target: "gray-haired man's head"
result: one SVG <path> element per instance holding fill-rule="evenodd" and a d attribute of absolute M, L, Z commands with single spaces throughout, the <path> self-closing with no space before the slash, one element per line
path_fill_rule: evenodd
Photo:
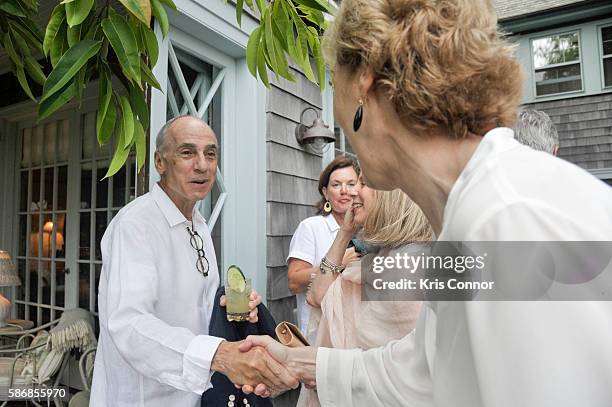
<path fill-rule="evenodd" d="M 554 124 L 548 115 L 544 112 L 532 109 L 524 109 L 519 112 L 518 120 L 515 129 L 516 138 L 519 142 L 528 146 L 534 149 L 556 155 L 559 147 L 559 139 L 557 131 Z"/>

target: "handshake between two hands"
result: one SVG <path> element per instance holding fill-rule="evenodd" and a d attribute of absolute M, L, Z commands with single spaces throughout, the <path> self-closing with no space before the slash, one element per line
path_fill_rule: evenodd
<path fill-rule="evenodd" d="M 316 372 L 315 367 L 317 349 L 313 347 L 291 348 L 285 346 L 268 336 L 249 336 L 246 340 L 238 342 L 223 342 L 219 347 L 213 361 L 213 370 L 221 371 L 239 388 L 247 394 L 252 393 L 264 397 L 274 397 L 290 389 L 298 388 L 300 382 L 304 382 L 307 387 L 314 389 Z M 219 358 L 219 362 L 226 361 L 220 364 L 220 369 L 215 369 L 215 362 Z"/>
<path fill-rule="evenodd" d="M 316 384 L 315 380 L 316 372 L 315 366 L 317 349 L 313 347 L 290 348 L 285 346 L 268 336 L 250 336 L 245 340 L 238 342 L 229 342 L 225 341 L 220 344 L 212 362 L 211 370 L 220 372 L 227 376 L 235 385 L 247 394 L 254 393 L 259 396 L 266 397 L 274 397 L 290 389 L 298 388 L 300 382 L 304 382 L 307 388 L 314 388 Z M 261 297 L 254 290 L 250 297 L 249 306 L 251 310 L 249 321 L 254 324 L 258 320 L 257 307 L 261 301 Z M 221 305 L 225 307 L 225 299 L 222 295 Z"/>

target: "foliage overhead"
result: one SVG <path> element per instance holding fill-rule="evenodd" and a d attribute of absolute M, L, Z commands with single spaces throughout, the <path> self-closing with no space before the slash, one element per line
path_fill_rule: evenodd
<path fill-rule="evenodd" d="M 153 16 L 158 22 L 163 36 L 167 37 L 170 27 L 165 7 L 177 10 L 172 0 L 119 0 L 119 5 L 108 0 L 102 5 L 97 5 L 95 0 L 63 0 L 54 7 L 43 33 L 34 20 L 38 12 L 38 0 L 0 0 L 0 44 L 9 57 L 13 71 L 25 93 L 38 104 L 38 118 L 44 120 L 74 98 L 81 98 L 83 91 L 92 80 L 98 80 L 99 93 L 96 126 L 97 140 L 101 146 L 115 140 L 115 151 L 105 178 L 114 175 L 125 164 L 132 149 L 136 151 L 138 171 L 144 166 L 146 154 L 146 132 L 149 126 L 149 112 L 146 96 L 148 88 L 153 87 L 162 90 L 152 71 L 157 61 L 159 52 L 157 38 L 153 30 Z M 269 88 L 268 68 L 278 76 L 294 82 L 288 62 L 289 58 L 302 69 L 309 80 L 324 87 L 325 68 L 319 36 L 327 26 L 324 14 L 332 14 L 334 9 L 326 0 L 273 0 L 269 3 L 264 0 L 236 0 L 236 21 L 241 24 L 244 4 L 260 15 L 259 26 L 251 33 L 246 50 L 246 58 L 249 71 Z M 37 100 L 29 82 L 37 82 L 42 88 L 42 94 Z M 46 76 L 40 63 L 45 58 L 53 69 Z"/>

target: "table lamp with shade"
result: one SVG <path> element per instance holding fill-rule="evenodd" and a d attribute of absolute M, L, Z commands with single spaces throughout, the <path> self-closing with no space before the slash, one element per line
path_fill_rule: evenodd
<path fill-rule="evenodd" d="M 21 285 L 21 283 L 15 266 L 12 261 L 8 252 L 0 249 L 0 287 L 8 287 Z M 10 315 L 11 307 L 11 302 L 0 293 L 0 328 L 7 326 L 7 322 L 6 322 Z"/>

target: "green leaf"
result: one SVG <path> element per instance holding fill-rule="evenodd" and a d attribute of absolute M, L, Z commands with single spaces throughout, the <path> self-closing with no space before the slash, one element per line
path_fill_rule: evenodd
<path fill-rule="evenodd" d="M 149 127 L 149 112 L 144 92 L 136 87 L 131 87 L 129 94 L 129 99 L 132 107 L 135 114 L 135 119 L 138 115 L 138 119 L 142 124 L 145 130 Z"/>
<path fill-rule="evenodd" d="M 253 0 L 245 0 L 248 7 L 252 10 L 254 10 L 254 7 Z"/>
<path fill-rule="evenodd" d="M 114 103 L 111 99 L 110 105 L 109 103 L 104 120 L 100 129 L 97 135 L 99 144 L 102 145 L 107 144 L 113 134 L 115 128 L 117 116 L 117 111 Z"/>
<path fill-rule="evenodd" d="M 77 91 L 75 80 L 71 80 L 63 86 L 63 87 L 48 98 L 40 102 L 38 111 L 39 121 L 45 119 L 53 113 L 58 109 L 63 106 L 68 102 L 76 95 Z"/>
<path fill-rule="evenodd" d="M 30 48 L 26 41 L 16 32 L 11 30 L 10 34 L 14 41 L 14 42 L 21 51 L 21 56 L 26 56 L 30 55 Z"/>
<path fill-rule="evenodd" d="M 264 39 L 265 47 L 268 53 L 269 57 L 268 62 L 272 71 L 276 74 L 278 79 L 277 57 L 275 48 L 275 44 L 273 38 L 271 16 L 271 9 L 267 8 L 264 17 Z"/>
<path fill-rule="evenodd" d="M 255 77 L 257 77 L 257 58 L 258 48 L 260 45 L 261 32 L 261 28 L 257 27 L 252 33 L 247 44 L 246 55 L 246 60 L 248 68 L 251 74 Z"/>
<path fill-rule="evenodd" d="M 102 27 L 104 32 L 116 54 L 123 71 L 127 77 L 140 86 L 141 77 L 140 76 L 140 60 L 137 42 L 135 35 L 128 23 L 118 14 L 114 13 L 102 21 Z"/>
<path fill-rule="evenodd" d="M 159 48 L 157 38 L 154 32 L 141 24 L 140 28 L 141 34 L 146 47 L 149 58 L 150 64 L 153 68 L 156 64 L 158 59 L 159 53 Z"/>
<path fill-rule="evenodd" d="M 22 66 L 16 66 L 15 73 L 21 86 L 26 93 L 32 100 L 36 101 L 36 100 L 32 93 L 25 75 L 25 72 Z"/>
<path fill-rule="evenodd" d="M 267 73 L 267 69 L 266 64 L 264 52 L 264 44 L 260 44 L 262 45 L 258 47 L 257 54 L 257 63 L 259 76 L 266 87 L 269 88 L 270 86 Z"/>
<path fill-rule="evenodd" d="M 261 15 L 263 15 L 264 14 L 265 6 L 264 0 L 256 0 L 257 7 Z"/>
<path fill-rule="evenodd" d="M 59 4 L 54 8 L 49 21 L 47 25 L 43 43 L 43 50 L 45 55 L 48 56 L 52 45 L 59 31 L 62 24 L 66 18 L 63 5 Z"/>
<path fill-rule="evenodd" d="M 145 81 L 151 85 L 153 87 L 161 91 L 162 91 L 161 86 L 156 79 L 151 70 L 142 60 L 141 62 L 141 71 L 144 82 Z"/>
<path fill-rule="evenodd" d="M 32 56 L 28 55 L 25 59 L 25 67 L 30 77 L 35 80 L 39 84 L 43 86 L 46 80 L 46 77 L 42 70 L 40 65 Z"/>
<path fill-rule="evenodd" d="M 286 79 L 291 81 L 295 81 L 294 77 L 289 71 L 288 63 L 287 63 L 285 55 L 281 47 L 280 41 L 276 36 L 273 39 L 275 45 L 276 51 L 276 65 L 278 74 Z"/>
<path fill-rule="evenodd" d="M 155 16 L 159 23 L 161 28 L 162 34 L 165 39 L 169 31 L 169 24 L 167 15 L 162 5 L 159 0 L 151 0 L 152 13 Z"/>
<path fill-rule="evenodd" d="M 42 100 L 44 100 L 52 95 L 59 90 L 74 77 L 79 70 L 86 64 L 88 60 L 96 54 L 101 47 L 102 41 L 87 40 L 83 40 L 72 47 L 63 55 L 55 67 L 49 75 L 43 89 L 43 93 Z"/>
<path fill-rule="evenodd" d="M 316 63 L 319 85 L 322 91 L 325 85 L 325 64 L 323 54 L 321 49 L 320 40 L 318 34 L 313 27 L 308 27 L 311 34 L 309 41 L 310 45 L 313 50 L 314 58 Z"/>
<path fill-rule="evenodd" d="M 244 1 L 245 0 L 237 0 L 236 5 L 235 12 L 237 21 L 239 26 L 241 26 L 241 19 L 243 11 Z"/>
<path fill-rule="evenodd" d="M 133 32 L 136 39 L 137 44 L 139 52 L 139 53 L 144 54 L 146 53 L 146 49 L 144 39 L 141 33 L 140 27 L 143 25 L 137 19 L 133 18 L 129 18 L 128 23 Z"/>
<path fill-rule="evenodd" d="M 79 42 L 81 38 L 81 31 L 85 24 L 81 24 L 76 26 L 70 27 L 68 27 L 67 34 L 67 38 L 68 44 L 70 47 Z"/>
<path fill-rule="evenodd" d="M 6 52 L 9 56 L 11 60 L 15 65 L 17 67 L 23 67 L 23 62 L 14 47 L 10 34 L 7 31 L 3 36 L 3 43 Z"/>
<path fill-rule="evenodd" d="M 86 19 L 95 3 L 95 0 L 75 0 L 71 2 L 66 4 L 65 3 L 67 22 L 69 27 L 73 27 L 82 23 Z"/>
<path fill-rule="evenodd" d="M 28 13 L 21 5 L 18 1 L 14 0 L 4 0 L 0 2 L 0 10 L 13 15 L 20 17 L 26 17 Z"/>
<path fill-rule="evenodd" d="M 38 31 L 36 26 L 34 23 L 33 27 L 28 27 L 28 24 L 24 22 L 23 25 L 19 22 L 12 20 L 7 21 L 13 30 L 24 38 L 29 46 L 35 48 L 41 52 L 43 51 L 42 44 L 42 37 Z"/>
<path fill-rule="evenodd" d="M 136 149 L 136 159 L 138 167 L 138 173 L 142 169 L 145 163 L 147 150 L 146 145 L 146 140 L 145 133 L 143 127 L 139 121 L 135 119 L 134 124 L 134 138 Z"/>
<path fill-rule="evenodd" d="M 331 14 L 333 13 L 333 9 L 327 4 L 324 2 L 320 0 L 292 0 L 299 4 L 317 10 Z"/>
<path fill-rule="evenodd" d="M 151 15 L 151 5 L 149 0 L 119 0 L 124 7 L 133 15 L 141 21 L 148 26 L 150 25 Z"/>
<path fill-rule="evenodd" d="M 62 21 L 58 32 L 54 39 L 52 45 L 51 43 L 50 56 L 51 62 L 53 67 L 55 67 L 66 50 L 69 48 L 66 37 L 67 37 L 67 25 L 66 21 Z"/>
<path fill-rule="evenodd" d="M 120 96 L 120 102 L 122 113 L 122 125 L 124 133 L 124 143 L 123 147 L 128 148 L 132 142 L 134 133 L 134 119 L 131 107 L 128 99 L 124 96 Z"/>
<path fill-rule="evenodd" d="M 112 88 L 112 84 L 109 73 L 107 72 L 105 68 L 101 68 L 99 83 L 99 103 L 96 121 L 96 132 L 98 141 L 100 145 L 106 144 L 110 138 L 114 124 L 114 117 L 110 133 L 108 130 L 110 125 L 107 121 L 107 115 L 109 108 L 112 104 L 112 97 L 113 93 Z"/>
<path fill-rule="evenodd" d="M 175 11 L 177 11 L 177 8 L 173 0 L 158 0 L 163 4 L 164 4 L 170 8 Z M 248 3 L 249 0 L 247 0 Z"/>
<path fill-rule="evenodd" d="M 125 143 L 125 139 L 126 133 L 122 123 L 120 124 L 119 131 L 119 136 L 117 139 L 115 146 L 115 152 L 112 160 L 108 170 L 106 174 L 102 180 L 112 176 L 118 172 L 123 166 L 127 160 L 128 156 L 129 156 L 130 148 L 124 148 Z"/>

